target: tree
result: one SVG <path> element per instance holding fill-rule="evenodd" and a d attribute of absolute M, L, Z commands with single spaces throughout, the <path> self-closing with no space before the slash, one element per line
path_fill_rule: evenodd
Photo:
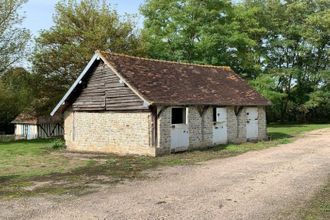
<path fill-rule="evenodd" d="M 38 87 L 37 108 L 39 112 L 49 113 L 59 99 L 73 82 L 97 49 L 136 55 L 141 54 L 141 46 L 138 33 L 135 29 L 134 17 L 128 16 L 120 17 L 116 11 L 108 4 L 104 1 L 96 0 L 84 0 L 80 1 L 74 0 L 60 1 L 56 6 L 56 12 L 54 16 L 54 26 L 47 30 L 42 31 L 36 42 L 36 48 L 33 54 L 33 69 L 36 74 L 39 81 Z"/>
<path fill-rule="evenodd" d="M 243 0 L 235 4 L 225 0 L 148 0 L 140 9 L 145 18 L 144 27 L 142 31 L 148 56 L 155 58 L 219 65 L 228 65 L 245 78 L 249 79 L 254 87 L 273 102 L 270 115 L 272 120 L 293 121 L 317 120 L 317 113 L 330 121 L 330 114 L 329 81 L 327 77 L 329 75 L 330 21 L 330 2 L 326 0 Z"/>
<path fill-rule="evenodd" d="M 141 8 L 141 13 L 145 16 L 144 27 L 142 32 L 146 44 L 146 48 L 148 56 L 161 59 L 218 65 L 229 65 L 238 72 L 248 77 L 254 77 L 257 73 L 259 68 L 255 65 L 254 56 L 254 47 L 258 44 L 248 35 L 259 31 L 254 18 L 245 14 L 239 13 L 234 5 L 228 0 L 207 0 L 203 1 L 197 0 L 148 0 Z M 250 29 L 250 33 L 242 32 L 243 22 L 246 29 Z M 250 23 L 244 18 L 253 19 Z M 253 32 L 252 27 L 255 28 Z"/>
<path fill-rule="evenodd" d="M 31 103 L 34 99 L 33 88 L 33 75 L 29 73 L 29 72 L 22 68 L 12 68 L 5 72 L 0 79 L 0 132 L 6 132 L 13 133 L 13 127 L 10 123 L 18 114 L 30 107 Z"/>
<path fill-rule="evenodd" d="M 0 0 L 0 76 L 13 64 L 20 60 L 24 59 L 26 54 L 26 47 L 30 37 L 29 31 L 25 29 L 18 26 L 22 21 L 23 18 L 18 14 L 18 11 L 22 5 L 27 1 L 25 0 Z"/>
<path fill-rule="evenodd" d="M 260 24 L 268 31 L 261 38 L 262 40 L 259 47 L 262 70 L 263 74 L 269 74 L 272 78 L 276 79 L 277 86 L 276 91 L 283 93 L 280 110 L 281 113 L 279 117 L 282 121 L 287 120 L 296 120 L 305 121 L 308 115 L 308 112 L 312 111 L 311 98 L 315 99 L 320 92 L 324 95 L 322 87 L 326 87 L 325 72 L 329 73 L 329 56 L 330 38 L 329 32 L 330 24 L 329 9 L 330 5 L 329 1 L 319 0 L 279 1 L 268 1 L 250 0 L 242 3 L 246 11 L 253 7 L 259 9 L 255 15 Z M 315 102 L 313 101 L 315 109 Z"/>

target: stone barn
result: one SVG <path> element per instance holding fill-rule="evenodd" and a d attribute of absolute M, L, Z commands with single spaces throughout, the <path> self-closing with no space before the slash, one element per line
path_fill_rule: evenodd
<path fill-rule="evenodd" d="M 266 118 L 265 107 L 271 103 L 263 97 L 252 88 L 229 67 L 191 64 L 142 58 L 107 52 L 96 51 L 93 57 L 74 83 L 55 108 L 51 114 L 64 113 L 64 136 L 68 150 L 76 151 L 107 152 L 122 154 L 135 154 L 156 156 L 186 150 L 205 148 L 230 142 L 236 143 L 251 141 L 263 140 L 267 138 L 266 129 Z"/>

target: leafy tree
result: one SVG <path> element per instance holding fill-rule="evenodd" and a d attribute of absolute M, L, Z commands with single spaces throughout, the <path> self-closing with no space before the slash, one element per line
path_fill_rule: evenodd
<path fill-rule="evenodd" d="M 258 25 L 252 15 L 237 15 L 237 11 L 244 12 L 238 9 L 228 0 L 207 0 L 203 1 L 197 0 L 147 0 L 145 4 L 141 7 L 141 12 L 145 18 L 143 31 L 142 31 L 147 52 L 150 57 L 169 60 L 174 60 L 217 65 L 229 65 L 238 72 L 244 73 L 249 77 L 257 73 L 253 52 L 257 42 L 250 38 L 249 34 L 261 31 L 254 25 Z M 244 22 L 244 29 L 252 30 L 248 33 L 243 32 L 241 28 Z M 244 20 L 245 18 L 254 19 L 250 23 Z M 255 31 L 250 28 L 255 26 Z"/>
<path fill-rule="evenodd" d="M 144 27 L 142 32 L 148 56 L 155 58 L 219 65 L 228 65 L 243 76 L 251 80 L 253 86 L 273 102 L 270 112 L 271 120 L 289 120 L 294 121 L 317 120 L 317 114 L 322 115 L 325 120 L 330 120 L 329 102 L 329 80 L 330 14 L 330 2 L 326 0 L 244 0 L 235 4 L 225 0 L 208 0 L 204 1 L 192 0 L 147 0 L 145 4 L 141 7 L 141 11 L 145 18 Z"/>
<path fill-rule="evenodd" d="M 25 0 L 0 0 L 0 76 L 12 65 L 26 56 L 26 47 L 30 37 L 29 31 L 25 29 L 18 26 L 22 21 L 22 16 L 18 15 L 18 11 L 22 5 L 27 1 Z"/>
<path fill-rule="evenodd" d="M 130 16 L 120 17 L 116 11 L 105 1 L 95 0 L 84 0 L 80 1 L 74 0 L 60 1 L 56 6 L 56 12 L 54 16 L 54 26 L 47 30 L 42 31 L 36 42 L 36 47 L 32 59 L 34 72 L 38 75 L 36 77 L 40 83 L 36 86 L 38 91 L 36 106 L 37 111 L 41 113 L 48 113 L 76 78 L 93 54 L 95 50 L 99 49 L 138 55 L 142 53 L 141 45 L 138 33 L 135 29 L 134 17 Z"/>
<path fill-rule="evenodd" d="M 13 132 L 13 127 L 10 123 L 17 115 L 27 108 L 29 108 L 34 98 L 33 89 L 33 76 L 29 72 L 22 68 L 12 68 L 5 72 L 0 79 L 0 132 Z"/>
<path fill-rule="evenodd" d="M 330 26 L 329 11 L 330 1 L 318 0 L 280 1 L 245 1 L 243 4 L 248 11 L 251 7 L 258 8 L 256 17 L 267 31 L 262 37 L 262 42 L 259 47 L 261 64 L 263 73 L 272 75 L 277 81 L 277 86 L 276 91 L 284 93 L 281 103 L 281 113 L 279 117 L 282 120 L 306 120 L 308 113 L 311 109 L 311 98 L 320 93 L 326 84 L 324 71 L 329 74 L 329 48 L 330 44 L 329 31 Z"/>
<path fill-rule="evenodd" d="M 267 113 L 268 121 L 277 121 L 280 117 L 282 100 L 287 96 L 283 93 L 277 89 L 277 87 L 278 77 L 270 75 L 271 74 L 260 74 L 255 80 L 251 80 L 250 83 L 256 90 L 266 98 L 272 102 L 272 105 L 267 109 Z"/>

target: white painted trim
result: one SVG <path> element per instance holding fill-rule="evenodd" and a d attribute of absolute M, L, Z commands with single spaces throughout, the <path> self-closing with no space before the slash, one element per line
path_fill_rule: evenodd
<path fill-rule="evenodd" d="M 108 62 L 106 58 L 102 56 L 102 54 L 97 51 L 96 52 L 101 59 L 102 59 L 104 63 L 106 63 L 109 68 L 119 77 L 121 81 L 125 83 L 132 91 L 144 101 L 144 106 L 146 103 L 146 106 L 150 106 L 152 103 L 143 96 L 140 92 L 127 82 L 127 81 L 113 66 Z"/>
<path fill-rule="evenodd" d="M 53 110 L 50 115 L 53 116 L 57 112 L 61 105 L 65 104 L 65 102 L 69 96 L 80 82 L 81 82 L 82 79 L 94 63 L 95 61 L 99 59 L 99 56 L 96 52 L 94 55 L 87 65 L 70 88 L 63 97 Z"/>

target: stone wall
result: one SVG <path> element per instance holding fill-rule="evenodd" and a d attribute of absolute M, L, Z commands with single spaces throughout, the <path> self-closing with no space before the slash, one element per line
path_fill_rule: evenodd
<path fill-rule="evenodd" d="M 211 107 L 207 109 L 201 117 L 196 107 L 189 107 L 188 110 L 189 143 L 189 149 L 194 149 L 212 146 L 213 144 L 213 110 Z M 246 108 L 242 108 L 236 117 L 234 107 L 227 107 L 227 125 L 228 143 L 239 143 L 246 142 Z M 170 153 L 171 141 L 171 107 L 166 107 L 161 113 L 158 119 L 158 138 L 157 155 Z M 258 108 L 259 119 L 258 123 L 259 135 L 259 140 L 263 140 L 267 138 L 266 127 L 266 115 L 264 106 Z M 158 107 L 158 114 L 160 110 Z"/>
<path fill-rule="evenodd" d="M 107 112 L 74 112 L 70 109 L 64 113 L 65 122 L 65 130 L 64 137 L 69 150 L 82 151 L 108 152 L 122 154 L 159 155 L 171 153 L 171 107 L 159 107 L 157 109 L 159 116 L 157 123 L 157 148 L 152 147 L 152 118 L 150 112 L 129 112 L 125 113 Z M 213 110 L 210 106 L 201 117 L 196 107 L 188 107 L 188 114 L 189 142 L 189 149 L 194 149 L 213 146 Z M 234 107 L 227 107 L 227 124 L 228 142 L 235 143 L 246 142 L 246 112 L 244 107 L 236 118 Z M 258 123 L 259 135 L 258 139 L 263 140 L 267 138 L 266 127 L 266 115 L 264 106 L 258 108 L 259 119 Z"/>
<path fill-rule="evenodd" d="M 77 151 L 82 151 L 103 152 L 123 154 L 134 154 L 155 156 L 155 149 L 151 145 L 151 113 L 147 112 L 140 112 L 136 113 L 130 112 L 121 113 L 117 112 L 77 112 L 67 111 L 65 114 L 65 139 L 68 150 Z"/>
<path fill-rule="evenodd" d="M 258 139 L 261 140 L 267 140 L 267 127 L 266 114 L 265 107 L 259 107 L 258 110 Z"/>
<path fill-rule="evenodd" d="M 234 133 L 232 135 L 232 139 L 229 140 L 229 142 L 234 143 L 239 143 L 246 142 L 246 119 L 247 121 L 246 114 L 246 109 L 244 108 L 242 108 L 239 112 L 237 116 L 236 115 L 234 109 L 234 107 L 232 107 L 231 106 L 230 111 L 232 111 L 231 116 L 232 118 L 229 120 L 234 121 L 232 127 L 236 127 L 230 132 Z"/>
<path fill-rule="evenodd" d="M 164 107 L 160 107 L 156 109 L 159 116 L 157 123 L 157 132 L 158 136 L 156 152 L 157 152 L 157 155 L 169 154 L 170 153 L 171 139 L 171 108 Z"/>
<path fill-rule="evenodd" d="M 188 111 L 188 116 L 189 138 L 189 149 L 196 149 L 211 146 L 213 137 L 212 138 L 213 132 L 213 115 L 212 108 L 209 108 L 203 113 L 202 118 L 196 107 L 190 107 Z"/>

